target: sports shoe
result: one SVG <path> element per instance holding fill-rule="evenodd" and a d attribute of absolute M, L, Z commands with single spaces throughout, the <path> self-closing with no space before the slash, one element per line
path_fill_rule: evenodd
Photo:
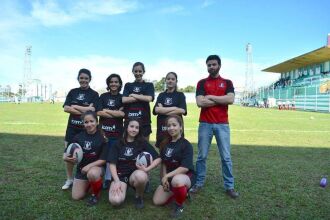
<path fill-rule="evenodd" d="M 179 205 L 175 203 L 175 207 L 171 213 L 171 217 L 173 218 L 177 218 L 180 217 L 183 212 L 184 208 L 184 207 Z"/>
<path fill-rule="evenodd" d="M 190 188 L 189 192 L 193 194 L 195 194 L 199 192 L 202 188 L 203 187 L 198 185 L 194 185 Z"/>
<path fill-rule="evenodd" d="M 144 208 L 144 202 L 142 198 L 143 197 L 138 196 L 140 197 L 136 197 L 135 200 L 135 207 L 136 209 L 140 209 Z"/>
<path fill-rule="evenodd" d="M 73 184 L 73 180 L 72 179 L 68 179 L 64 182 L 66 183 L 62 186 L 62 190 L 66 190 L 70 188 Z"/>
<path fill-rule="evenodd" d="M 226 189 L 226 194 L 233 199 L 235 199 L 239 197 L 239 193 L 234 191 L 234 189 L 228 189 L 227 191 Z"/>
<path fill-rule="evenodd" d="M 97 204 L 98 200 L 97 196 L 93 195 L 92 194 L 90 198 L 89 196 L 89 199 L 87 201 L 87 206 L 93 206 Z"/>

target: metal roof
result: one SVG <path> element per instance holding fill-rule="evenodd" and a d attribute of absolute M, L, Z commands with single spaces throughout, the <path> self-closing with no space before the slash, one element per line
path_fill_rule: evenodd
<path fill-rule="evenodd" d="M 316 64 L 324 62 L 330 60 L 330 45 L 328 45 L 307 53 L 291 59 L 278 64 L 267 68 L 261 71 L 269 72 L 280 73 L 281 73 L 290 71 L 299 68 L 314 64 Z"/>

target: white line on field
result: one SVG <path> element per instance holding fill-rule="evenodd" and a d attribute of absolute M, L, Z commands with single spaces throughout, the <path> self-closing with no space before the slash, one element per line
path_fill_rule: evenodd
<path fill-rule="evenodd" d="M 330 130 L 295 130 L 273 129 L 262 129 L 258 130 L 254 129 L 231 129 L 231 131 L 236 132 L 284 132 L 301 133 L 330 133 Z M 183 130 L 188 131 L 196 131 L 199 129 L 195 128 L 186 128 Z"/>

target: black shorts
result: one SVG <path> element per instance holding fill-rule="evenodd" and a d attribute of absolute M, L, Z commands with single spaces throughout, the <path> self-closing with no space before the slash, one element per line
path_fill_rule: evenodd
<path fill-rule="evenodd" d="M 147 137 L 152 133 L 151 126 L 150 124 L 146 125 L 142 125 L 141 131 L 143 136 L 146 137 Z"/>
<path fill-rule="evenodd" d="M 83 180 L 87 180 L 88 182 L 88 179 L 87 174 L 83 174 L 81 171 L 81 169 L 77 168 L 76 173 L 74 177 L 76 179 Z M 104 167 L 101 167 L 102 171 L 101 173 L 101 177 L 104 175 L 105 171 Z"/>
<path fill-rule="evenodd" d="M 124 174 L 120 175 L 122 174 L 117 174 L 120 181 L 125 183 L 130 186 L 129 181 L 129 179 L 132 174 L 135 170 L 133 171 L 132 172 L 128 174 Z M 111 180 L 112 181 L 114 181 L 113 177 Z"/>
<path fill-rule="evenodd" d="M 76 173 L 74 178 L 76 179 L 83 180 L 88 180 L 87 175 L 88 174 L 83 174 L 80 169 L 78 169 L 77 168 Z"/>
<path fill-rule="evenodd" d="M 78 134 L 84 130 L 82 129 L 75 128 L 69 127 L 67 127 L 65 138 L 65 141 L 68 142 L 68 145 L 73 142 L 73 138 Z"/>

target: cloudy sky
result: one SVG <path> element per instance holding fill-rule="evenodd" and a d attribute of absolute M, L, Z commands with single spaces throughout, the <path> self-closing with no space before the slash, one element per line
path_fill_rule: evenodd
<path fill-rule="evenodd" d="M 161 1 L 143 0 L 24 0 L 1 0 L 0 25 L 0 85 L 11 85 L 14 89 L 23 78 L 25 47 L 32 45 L 31 63 L 33 78 L 39 79 L 44 83 L 53 85 L 54 90 L 67 90 L 78 86 L 76 76 L 79 68 L 88 68 L 93 72 L 92 87 L 98 89 L 105 87 L 105 79 L 111 73 L 119 73 L 125 82 L 134 80 L 130 69 L 135 61 L 142 61 L 146 67 L 145 79 L 158 80 L 170 71 L 177 72 L 179 79 L 179 86 L 195 85 L 200 78 L 207 76 L 205 60 L 208 55 L 217 54 L 221 56 L 223 65 L 221 71 L 222 76 L 233 80 L 235 87 L 243 87 L 246 64 L 246 44 L 251 42 L 253 49 L 254 75 L 256 86 L 268 85 L 278 78 L 278 74 L 260 72 L 265 68 L 299 55 L 321 47 L 325 45 L 327 35 L 330 31 L 330 21 L 329 16 L 330 0 L 299 0 L 257 1 L 236 0 L 232 1 L 218 0 L 165 0 Z"/>

